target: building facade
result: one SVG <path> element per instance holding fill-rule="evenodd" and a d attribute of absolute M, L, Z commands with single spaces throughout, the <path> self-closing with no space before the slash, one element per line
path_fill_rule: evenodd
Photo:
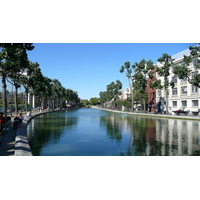
<path fill-rule="evenodd" d="M 190 50 L 188 49 L 183 51 L 172 56 L 173 59 L 176 59 L 172 62 L 174 63 L 170 70 L 169 82 L 173 81 L 175 84 L 174 88 L 170 87 L 169 86 L 168 93 L 169 113 L 173 114 L 173 111 L 179 110 L 180 109 L 186 111 L 191 114 L 193 112 L 197 112 L 200 106 L 200 91 L 198 87 L 191 85 L 188 81 L 186 77 L 184 79 L 180 79 L 176 77 L 174 77 L 173 70 L 174 70 L 174 66 L 181 65 L 186 65 L 183 61 L 184 55 L 188 56 L 189 54 L 190 56 Z M 161 102 L 164 106 L 164 110 L 166 109 L 164 103 L 165 105 L 165 95 L 163 90 L 157 90 L 156 93 L 156 103 Z M 191 64 L 190 62 L 189 67 L 192 71 L 191 73 L 191 77 L 200 72 L 195 69 L 195 64 L 197 64 L 197 59 L 199 58 L 195 57 L 197 58 L 193 58 Z M 159 77 L 157 74 L 157 79 L 161 79 L 161 82 L 163 82 L 163 77 Z M 160 64 L 161 63 L 157 63 L 158 68 Z"/>

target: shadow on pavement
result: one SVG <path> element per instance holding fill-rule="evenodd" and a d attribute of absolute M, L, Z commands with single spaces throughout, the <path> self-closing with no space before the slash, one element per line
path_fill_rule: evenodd
<path fill-rule="evenodd" d="M 2 135 L 2 141 L 0 145 L 0 156 L 14 156 L 15 150 L 15 142 L 16 130 L 18 129 L 12 129 L 14 130 L 10 130 L 3 134 L 5 135 Z"/>

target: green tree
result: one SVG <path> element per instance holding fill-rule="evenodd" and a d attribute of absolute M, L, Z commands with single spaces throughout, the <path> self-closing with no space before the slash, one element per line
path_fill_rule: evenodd
<path fill-rule="evenodd" d="M 89 105 L 89 101 L 85 99 L 81 101 L 81 102 L 83 106 L 83 107 L 87 107 Z"/>
<path fill-rule="evenodd" d="M 108 101 L 112 101 L 111 103 L 115 102 L 113 103 L 115 103 L 116 100 L 117 103 L 117 108 L 118 106 L 119 95 L 121 95 L 120 89 L 121 91 L 122 87 L 122 83 L 118 80 L 117 79 L 116 83 L 112 82 L 108 85 L 107 86 L 107 93 Z"/>
<path fill-rule="evenodd" d="M 25 99 L 25 106 L 27 111 L 28 109 L 28 93 L 31 93 L 32 92 L 34 87 L 35 87 L 37 82 L 37 78 L 41 75 L 41 68 L 40 70 L 39 65 L 36 61 L 35 63 L 29 61 L 28 67 L 26 71 L 20 78 L 20 83 L 25 89 L 26 98 Z"/>
<path fill-rule="evenodd" d="M 6 118 L 7 116 L 7 107 L 6 90 L 6 78 L 11 77 L 13 77 L 13 75 L 20 73 L 26 68 L 28 60 L 28 57 L 26 51 L 28 50 L 30 51 L 34 49 L 34 45 L 33 47 L 32 43 L 0 43 L 0 70 L 2 77 L 2 83 L 3 103 L 3 113 L 4 111 Z"/>
<path fill-rule="evenodd" d="M 78 93 L 77 92 L 72 90 L 73 89 L 66 89 L 66 98 L 67 102 L 72 103 L 74 105 L 80 102 L 80 98 L 78 97 Z"/>
<path fill-rule="evenodd" d="M 150 85 L 151 88 L 162 89 L 164 89 L 166 106 L 166 114 L 168 114 L 168 98 L 169 94 L 168 89 L 171 85 L 172 86 L 170 82 L 169 81 L 170 69 L 173 64 L 173 60 L 175 60 L 171 58 L 171 56 L 165 53 L 157 60 L 161 65 L 160 67 L 156 66 L 156 72 L 157 72 L 159 76 L 163 77 L 164 81 L 162 84 L 161 80 L 156 80 L 151 82 Z"/>
<path fill-rule="evenodd" d="M 198 59 L 200 56 L 200 44 L 197 46 L 193 46 L 195 47 L 190 46 L 189 48 L 191 51 L 189 56 L 184 56 L 183 60 L 185 64 L 183 65 L 179 65 L 175 66 L 173 71 L 174 75 L 174 77 L 173 78 L 177 76 L 179 79 L 183 79 L 183 78 L 187 77 L 188 82 L 193 85 L 199 88 L 200 88 L 200 76 L 199 72 L 200 66 L 200 60 Z M 196 63 L 192 63 L 194 64 L 194 70 L 191 70 L 190 65 L 190 64 L 195 57 L 196 59 Z M 174 86 L 173 80 L 172 82 L 172 86 Z M 196 72 L 194 73 L 192 75 L 192 72 Z"/>
<path fill-rule="evenodd" d="M 90 99 L 89 104 L 92 105 L 97 105 L 99 101 L 100 100 L 96 97 L 94 97 Z"/>
<path fill-rule="evenodd" d="M 108 102 L 108 92 L 106 91 L 101 91 L 99 94 L 100 97 L 99 100 L 102 107 L 105 107 L 107 102 Z"/>
<path fill-rule="evenodd" d="M 141 94 L 139 95 L 143 102 L 144 106 L 144 111 L 146 112 L 147 93 L 147 83 L 148 79 L 153 79 L 153 75 L 152 71 L 154 68 L 155 67 L 152 61 L 150 60 L 146 61 L 145 59 L 142 59 L 139 63 L 135 62 L 135 64 L 133 66 L 135 72 L 133 76 L 134 81 L 133 82 L 133 86 L 136 91 L 137 89 L 137 93 L 134 92 L 134 97 L 137 94 Z"/>
<path fill-rule="evenodd" d="M 129 61 L 126 61 L 122 67 L 121 65 L 120 71 L 119 69 L 120 73 L 124 73 L 124 72 L 126 73 L 126 77 L 127 77 L 131 93 L 132 105 L 131 111 L 132 110 L 133 112 L 134 100 L 133 85 L 133 81 L 132 77 L 133 71 L 133 65 L 131 68 L 131 65 Z"/>

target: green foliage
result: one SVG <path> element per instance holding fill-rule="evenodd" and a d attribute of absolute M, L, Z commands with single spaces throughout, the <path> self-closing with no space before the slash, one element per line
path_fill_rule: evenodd
<path fill-rule="evenodd" d="M 161 83 L 161 82 L 160 78 L 159 81 L 157 78 L 156 80 L 149 83 L 150 88 L 155 89 L 163 89 L 163 87 Z"/>
<path fill-rule="evenodd" d="M 81 100 L 81 102 L 83 105 L 83 107 L 87 107 L 85 106 L 89 105 L 89 101 L 87 100 Z"/>
<path fill-rule="evenodd" d="M 197 74 L 193 76 L 191 76 L 191 73 L 192 71 L 189 66 L 192 61 L 192 59 L 200 57 L 200 46 L 196 46 L 194 47 L 190 46 L 189 48 L 191 51 L 189 56 L 185 56 L 184 54 L 184 58 L 183 60 L 185 64 L 183 65 L 178 65 L 174 67 L 174 71 L 173 72 L 179 79 L 183 79 L 183 78 L 187 77 L 189 83 L 199 88 L 200 88 L 200 75 L 198 71 L 200 68 L 200 62 L 199 58 L 197 61 L 197 65 L 196 63 L 194 67 L 196 71 L 197 69 Z"/>
<path fill-rule="evenodd" d="M 113 98 L 117 99 L 120 94 L 120 90 L 122 89 L 122 83 L 118 80 L 117 79 L 116 83 L 112 82 L 108 85 L 107 86 L 107 100 L 109 101 L 113 99 Z"/>
<path fill-rule="evenodd" d="M 120 106 L 123 106 L 127 108 L 128 109 L 132 108 L 131 107 L 131 99 L 129 96 L 128 98 L 124 100 L 120 100 L 119 103 Z"/>
<path fill-rule="evenodd" d="M 91 98 L 89 102 L 90 105 L 97 105 L 99 101 L 99 99 L 95 97 L 93 98 Z"/>
<path fill-rule="evenodd" d="M 99 94 L 100 98 L 99 99 L 100 103 L 104 103 L 108 101 L 108 92 L 106 91 L 101 91 Z"/>
<path fill-rule="evenodd" d="M 147 61 L 144 59 L 143 59 L 138 63 L 137 61 L 133 66 L 135 72 L 133 76 L 134 82 L 133 81 L 134 95 L 134 100 L 136 101 L 140 101 L 144 103 L 144 109 L 146 112 L 146 103 L 148 95 L 147 94 L 147 81 L 150 79 L 154 78 L 152 71 L 154 68 L 155 67 L 152 61 L 151 60 Z"/>
<path fill-rule="evenodd" d="M 147 92 L 145 92 L 141 89 L 136 89 L 138 90 L 134 90 L 134 101 L 139 101 L 144 100 L 146 103 L 148 98 Z"/>
<path fill-rule="evenodd" d="M 28 57 L 26 51 L 29 50 L 29 51 L 34 49 L 34 46 L 30 43 L 0 43 L 0 69 L 2 77 L 2 91 L 4 95 L 6 92 L 6 79 L 8 76 L 12 80 L 16 90 L 20 87 L 19 79 L 22 74 L 27 67 L 28 65 Z M 7 115 L 7 102 L 5 94 L 4 97 L 3 102 L 3 106 L 5 114 L 6 117 Z M 17 104 L 17 99 L 15 103 L 16 104 L 16 108 L 18 107 Z M 17 97 L 17 92 L 16 95 Z"/>
<path fill-rule="evenodd" d="M 190 75 L 192 70 L 190 69 L 189 68 L 187 65 L 177 65 L 179 66 L 175 66 L 173 72 L 175 75 L 176 76 L 180 79 L 182 79 L 186 77 L 189 78 Z"/>

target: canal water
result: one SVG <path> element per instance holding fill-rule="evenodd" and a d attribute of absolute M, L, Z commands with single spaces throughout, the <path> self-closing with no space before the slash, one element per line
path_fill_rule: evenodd
<path fill-rule="evenodd" d="M 199 121 L 188 120 L 170 119 L 146 117 L 134 115 L 123 114 L 94 109 L 78 109 L 78 110 L 54 112 L 38 116 L 32 119 L 27 128 L 28 139 L 34 156 L 177 156 L 200 155 L 200 128 Z"/>

